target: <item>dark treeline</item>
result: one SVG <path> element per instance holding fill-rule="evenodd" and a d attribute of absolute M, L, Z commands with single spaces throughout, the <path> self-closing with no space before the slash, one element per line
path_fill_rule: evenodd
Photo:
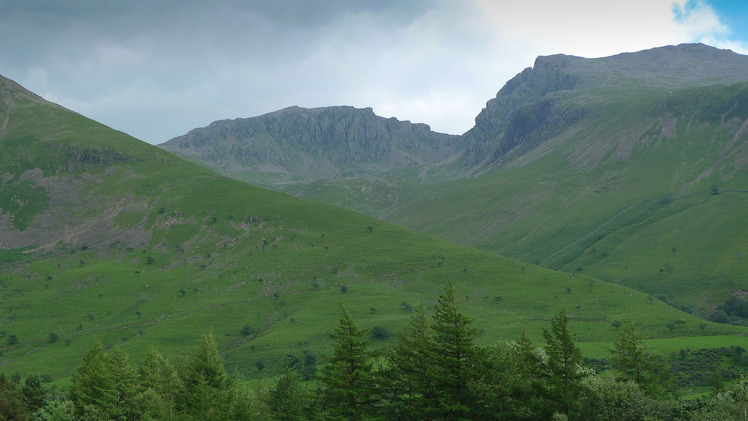
<path fill-rule="evenodd" d="M 614 370 L 599 374 L 584 366 L 582 354 L 574 342 L 564 309 L 554 316 L 542 334 L 545 343 L 536 346 L 525 333 L 515 340 L 503 340 L 488 346 L 475 344 L 479 332 L 459 310 L 456 292 L 451 284 L 446 287 L 430 317 L 422 305 L 415 308 L 407 326 L 399 333 L 394 345 L 374 351 L 365 330 L 360 329 L 342 306 L 340 322 L 331 335 L 334 345 L 316 376 L 315 388 L 304 382 L 299 363 L 289 360 L 284 372 L 271 384 L 248 387 L 225 370 L 212 333 L 207 333 L 194 355 L 170 361 L 152 348 L 137 369 L 121 348 L 106 350 L 100 340 L 92 344 L 73 375 L 73 385 L 68 391 L 44 385 L 36 374 L 21 381 L 20 376 L 0 375 L 0 419 L 9 420 L 460 420 L 743 420 L 748 410 L 748 379 L 739 378 L 729 388 L 721 387 L 701 399 L 684 400 L 677 396 L 673 374 L 664 359 L 648 354 L 632 320 L 622 320 L 609 360 Z"/>

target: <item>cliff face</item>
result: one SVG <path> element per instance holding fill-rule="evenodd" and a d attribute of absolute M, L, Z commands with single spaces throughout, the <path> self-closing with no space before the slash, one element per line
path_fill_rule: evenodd
<path fill-rule="evenodd" d="M 527 68 L 508 82 L 476 117 L 474 127 L 466 133 L 461 141 L 466 147 L 466 165 L 471 166 L 500 165 L 529 151 L 582 119 L 592 108 L 591 104 L 597 98 L 607 101 L 604 97 L 613 90 L 622 89 L 630 92 L 675 90 L 690 87 L 737 83 L 747 81 L 748 57 L 700 44 L 686 44 L 659 48 L 633 53 L 625 53 L 609 57 L 590 59 L 564 55 L 538 57 L 532 68 Z M 580 101 L 568 101 L 569 97 L 583 90 L 591 94 Z M 598 94 L 604 89 L 608 90 L 604 95 Z"/>
<path fill-rule="evenodd" d="M 279 181 L 302 180 L 306 181 L 350 175 L 371 171 L 386 171 L 416 165 L 445 161 L 456 153 L 455 144 L 457 137 L 433 132 L 429 126 L 376 116 L 371 108 L 359 109 L 341 106 L 311 109 L 292 107 L 253 118 L 217 121 L 207 127 L 193 130 L 187 134 L 173 139 L 161 146 L 166 149 L 220 168 L 271 172 L 278 176 Z"/>

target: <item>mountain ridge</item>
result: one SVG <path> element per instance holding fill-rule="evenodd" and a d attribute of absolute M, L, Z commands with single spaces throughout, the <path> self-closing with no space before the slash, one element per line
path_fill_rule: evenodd
<path fill-rule="evenodd" d="M 453 159 L 456 152 L 453 145 L 455 136 L 433 132 L 428 125 L 376 116 L 371 108 L 358 109 L 348 106 L 325 107 L 309 109 L 294 106 L 252 118 L 217 121 L 202 129 L 195 129 L 183 136 L 175 138 L 159 146 L 189 158 L 211 163 L 211 167 L 222 172 L 236 168 L 241 172 L 248 171 L 253 174 L 265 172 L 277 183 L 354 175 L 374 171 L 390 171 L 414 165 L 431 164 Z"/>
<path fill-rule="evenodd" d="M 474 126 L 462 135 L 448 135 L 430 131 L 429 125 L 376 116 L 371 108 L 359 109 L 359 121 L 372 125 L 376 130 L 369 134 L 361 127 L 344 142 L 337 133 L 328 129 L 309 135 L 317 128 L 299 126 L 299 118 L 334 118 L 340 123 L 350 124 L 353 107 L 335 106 L 308 109 L 292 106 L 255 117 L 217 121 L 165 142 L 158 146 L 197 161 L 208 162 L 214 170 L 267 186 L 354 176 L 367 172 L 392 172 L 414 164 L 443 168 L 440 173 L 455 179 L 482 173 L 529 152 L 584 117 L 600 100 L 599 93 L 590 98 L 588 107 L 565 107 L 563 100 L 580 89 L 596 88 L 602 90 L 625 86 L 631 89 L 675 89 L 746 81 L 745 70 L 748 66 L 748 57 L 702 44 L 680 44 L 592 59 L 562 54 L 538 57 L 533 64 L 508 81 L 477 115 Z M 400 135 L 414 139 L 429 151 L 413 151 L 413 144 L 381 129 L 384 120 L 388 127 L 399 125 Z M 381 140 L 389 136 L 388 142 L 376 146 L 380 151 L 373 157 L 363 152 L 372 151 L 371 139 Z M 266 125 L 271 119 L 273 124 L 264 131 L 257 131 L 257 124 Z M 323 156 L 317 148 L 328 147 L 328 156 Z M 381 153 L 388 147 L 392 148 L 392 154 Z M 283 127 L 283 119 L 289 120 L 289 127 Z M 304 162 L 294 167 L 292 160 Z M 405 129 L 410 124 L 414 130 Z M 223 135 L 223 143 L 217 141 Z"/>
<path fill-rule="evenodd" d="M 600 90 L 623 86 L 633 90 L 652 89 L 682 89 L 686 87 L 706 86 L 717 83 L 726 84 L 748 81 L 745 71 L 748 67 L 748 56 L 740 55 L 729 50 L 722 50 L 702 44 L 682 44 L 677 46 L 667 46 L 636 52 L 591 59 L 561 54 L 537 57 L 533 66 L 524 70 L 505 84 L 493 99 L 489 100 L 475 119 L 475 126 L 463 135 L 463 141 L 469 143 L 468 164 L 477 166 L 501 164 L 535 148 L 549 137 L 558 133 L 584 116 L 600 98 L 589 97 L 590 106 L 568 110 L 559 105 L 562 99 L 583 88 L 596 88 Z M 555 121 L 544 120 L 550 115 L 556 117 Z"/>

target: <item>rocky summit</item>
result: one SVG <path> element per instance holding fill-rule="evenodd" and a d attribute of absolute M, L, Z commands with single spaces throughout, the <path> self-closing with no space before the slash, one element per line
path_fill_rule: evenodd
<path fill-rule="evenodd" d="M 320 179 L 359 175 L 375 171 L 389 171 L 453 159 L 457 151 L 456 144 L 457 137 L 433 132 L 428 125 L 376 116 L 371 108 L 358 109 L 346 106 L 308 109 L 292 107 L 257 117 L 214 122 L 207 127 L 195 130 L 162 144 L 162 148 L 205 163 L 211 167 L 225 173 L 237 172 L 255 174 L 259 184 L 279 184 L 293 182 L 307 182 Z"/>

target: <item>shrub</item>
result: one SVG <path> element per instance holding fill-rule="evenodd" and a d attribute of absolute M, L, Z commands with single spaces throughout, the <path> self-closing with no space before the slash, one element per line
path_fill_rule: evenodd
<path fill-rule="evenodd" d="M 374 339 L 379 340 L 384 340 L 390 337 L 390 332 L 385 328 L 380 326 L 376 326 L 371 330 L 371 335 Z"/>

